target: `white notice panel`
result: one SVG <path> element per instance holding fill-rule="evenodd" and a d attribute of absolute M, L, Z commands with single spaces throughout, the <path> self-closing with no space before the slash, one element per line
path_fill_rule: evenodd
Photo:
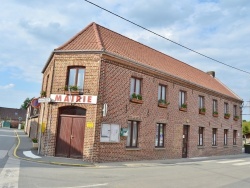
<path fill-rule="evenodd" d="M 119 142 L 120 140 L 120 125 L 116 124 L 102 124 L 101 127 L 101 134 L 100 141 L 103 142 Z"/>

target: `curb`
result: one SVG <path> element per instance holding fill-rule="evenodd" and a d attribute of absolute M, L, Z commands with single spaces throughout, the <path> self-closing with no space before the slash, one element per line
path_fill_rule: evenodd
<path fill-rule="evenodd" d="M 18 142 L 14 150 L 13 154 L 15 158 L 27 161 L 39 163 L 46 164 L 58 165 L 63 166 L 67 166 L 82 167 L 96 167 L 95 165 L 79 164 L 64 163 L 56 162 L 50 162 L 38 160 L 28 159 L 30 158 L 24 158 L 17 155 L 16 153 L 20 145 L 20 139 L 18 134 L 15 130 L 15 133 L 17 137 Z"/>

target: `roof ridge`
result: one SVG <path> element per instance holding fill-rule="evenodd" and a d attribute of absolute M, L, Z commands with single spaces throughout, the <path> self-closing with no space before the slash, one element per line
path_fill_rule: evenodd
<path fill-rule="evenodd" d="M 75 35 L 69 40 L 65 43 L 57 48 L 55 49 L 58 50 L 59 50 L 63 48 L 70 43 L 85 31 L 90 27 L 96 23 L 94 22 L 93 22 L 88 25 L 83 29 Z"/>
<path fill-rule="evenodd" d="M 94 30 L 97 42 L 97 43 L 101 50 L 105 50 L 103 44 L 103 42 L 102 42 L 98 27 L 96 26 L 100 26 L 94 22 L 93 21 Z"/>

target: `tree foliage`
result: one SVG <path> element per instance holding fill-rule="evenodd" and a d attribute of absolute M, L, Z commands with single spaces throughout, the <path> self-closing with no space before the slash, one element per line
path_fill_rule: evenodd
<path fill-rule="evenodd" d="M 31 100 L 32 99 L 26 98 L 20 108 L 23 109 L 27 109 L 29 104 Z"/>
<path fill-rule="evenodd" d="M 243 120 L 242 127 L 242 133 L 244 137 L 245 142 L 246 144 L 246 134 L 250 133 L 250 122 L 244 121 Z"/>

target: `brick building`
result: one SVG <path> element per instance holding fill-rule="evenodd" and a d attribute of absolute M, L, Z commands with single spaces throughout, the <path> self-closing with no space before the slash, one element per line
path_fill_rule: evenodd
<path fill-rule="evenodd" d="M 235 154 L 242 153 L 241 108 L 242 100 L 216 78 L 213 71 L 206 73 L 153 49 L 94 23 L 92 23 L 66 43 L 53 51 L 43 70 L 43 82 L 42 89 L 46 95 L 52 99 L 53 103 L 42 103 L 39 119 L 46 127 L 41 140 L 41 152 L 47 155 L 77 158 L 95 162 L 112 161 L 143 160 L 175 158 Z"/>

